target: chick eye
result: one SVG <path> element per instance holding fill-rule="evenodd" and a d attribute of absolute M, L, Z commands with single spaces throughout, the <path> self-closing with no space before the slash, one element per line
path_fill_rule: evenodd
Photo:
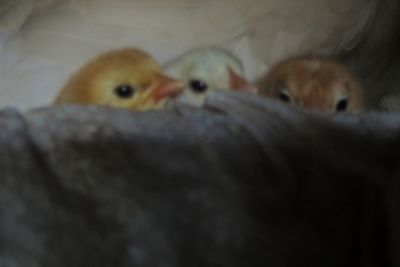
<path fill-rule="evenodd" d="M 282 81 L 278 81 L 275 86 L 275 97 L 279 99 L 281 101 L 286 103 L 290 103 L 292 100 L 291 95 L 287 88 L 286 84 Z"/>
<path fill-rule="evenodd" d="M 346 111 L 348 107 L 348 100 L 349 99 L 345 98 L 337 102 L 336 107 L 336 111 L 342 112 L 340 111 Z"/>
<path fill-rule="evenodd" d="M 291 98 L 288 92 L 284 89 L 280 89 L 279 91 L 278 89 L 277 96 L 282 102 L 289 103 L 291 102 Z"/>
<path fill-rule="evenodd" d="M 191 80 L 189 84 L 191 89 L 195 92 L 200 93 L 204 93 L 208 88 L 208 86 L 204 81 L 200 80 Z"/>
<path fill-rule="evenodd" d="M 132 86 L 124 84 L 125 85 L 120 85 L 116 87 L 114 92 L 115 92 L 116 95 L 121 98 L 129 98 L 133 96 L 135 92 L 135 90 Z"/>

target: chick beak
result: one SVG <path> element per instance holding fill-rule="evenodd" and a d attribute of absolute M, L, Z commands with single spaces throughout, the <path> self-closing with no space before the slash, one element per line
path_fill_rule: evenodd
<path fill-rule="evenodd" d="M 230 88 L 235 91 L 250 91 L 254 93 L 256 93 L 258 92 L 258 88 L 236 73 L 230 68 L 228 66 L 228 70 L 230 81 Z"/>
<path fill-rule="evenodd" d="M 153 102 L 158 102 L 166 98 L 174 96 L 180 93 L 184 89 L 185 85 L 186 84 L 182 81 L 177 80 L 166 76 L 161 74 L 158 74 L 153 80 L 153 84 L 150 90 L 149 97 L 153 99 L 155 101 Z"/>

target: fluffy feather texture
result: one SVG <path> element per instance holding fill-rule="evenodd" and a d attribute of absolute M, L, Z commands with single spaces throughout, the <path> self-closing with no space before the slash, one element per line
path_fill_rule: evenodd
<path fill-rule="evenodd" d="M 282 101 L 306 108 L 321 111 L 333 112 L 338 111 L 360 111 L 364 105 L 363 90 L 358 80 L 342 65 L 332 60 L 326 58 L 310 56 L 302 56 L 284 60 L 278 64 L 260 80 L 259 86 L 261 95 L 276 98 Z"/>
<path fill-rule="evenodd" d="M 95 55 L 113 48 L 133 46 L 142 48 L 154 55 L 158 62 L 163 63 L 196 46 L 216 45 L 228 48 L 242 59 L 247 75 L 251 80 L 263 73 L 270 66 L 287 55 L 316 51 L 326 54 L 350 50 L 363 40 L 370 27 L 374 23 L 373 19 L 384 1 L 370 0 L 252 0 L 250 5 L 248 1 L 214 0 L 156 0 L 136 1 L 116 0 L 112 1 L 98 0 L 54 0 L 55 4 L 46 9 L 44 4 L 38 13 L 30 8 L 31 3 L 40 3 L 44 0 L 34 0 L 14 1 L 8 0 L 1 3 L 14 3 L 8 10 L 8 18 L 16 18 L 15 14 L 21 14 L 21 19 L 9 20 L 8 28 L 0 28 L 8 37 L 1 40 L 0 63 L 0 106 L 15 105 L 21 108 L 27 108 L 51 102 L 61 85 L 76 68 Z M 22 8 L 26 8 L 27 12 L 17 13 Z M 1 26 L 5 16 L 0 16 Z"/>
<path fill-rule="evenodd" d="M 135 110 L 144 110 L 164 107 L 165 102 L 168 97 L 178 93 L 183 89 L 184 83 L 166 76 L 161 73 L 160 67 L 153 58 L 145 52 L 135 49 L 122 49 L 109 52 L 101 55 L 91 61 L 81 68 L 79 72 L 75 74 L 61 91 L 55 102 L 57 104 L 72 103 L 77 104 L 93 104 L 134 109 Z"/>
<path fill-rule="evenodd" d="M 170 99 L 172 103 L 183 103 L 197 106 L 201 106 L 209 93 L 214 90 L 220 90 L 251 91 L 256 92 L 256 88 L 244 78 L 244 73 L 241 61 L 229 51 L 217 48 L 203 48 L 190 51 L 166 64 L 164 68 L 165 73 L 173 77 L 183 80 L 187 83 L 185 90 L 175 97 Z"/>

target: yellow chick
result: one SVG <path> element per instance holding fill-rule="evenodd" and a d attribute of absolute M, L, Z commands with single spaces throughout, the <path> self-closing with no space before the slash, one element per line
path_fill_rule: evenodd
<path fill-rule="evenodd" d="M 167 98 L 179 93 L 184 87 L 184 83 L 175 79 L 166 76 L 161 73 L 161 68 L 150 55 L 137 49 L 129 48 L 124 49 L 115 50 L 102 54 L 89 62 L 78 71 L 67 83 L 55 100 L 55 104 L 62 104 L 66 103 L 77 104 L 92 104 L 132 109 L 137 110 L 159 109 L 164 107 Z"/>
<path fill-rule="evenodd" d="M 211 91 L 219 89 L 222 90 L 240 90 L 256 92 L 256 87 L 247 81 L 244 77 L 242 64 L 238 58 L 228 51 L 218 48 L 201 48 L 190 51 L 166 64 L 163 69 L 165 73 L 175 78 L 183 80 L 187 83 L 185 90 L 175 97 L 168 100 L 172 103 L 183 103 L 195 106 L 202 106 L 207 96 Z"/>
<path fill-rule="evenodd" d="M 303 56 L 285 60 L 279 63 L 270 70 L 260 81 L 258 85 L 260 95 L 275 98 L 285 102 L 305 108 L 319 111 L 332 112 L 347 111 L 354 112 L 361 111 L 364 106 L 364 101 L 363 90 L 358 80 L 342 65 L 335 61 L 326 58 L 311 56 Z"/>

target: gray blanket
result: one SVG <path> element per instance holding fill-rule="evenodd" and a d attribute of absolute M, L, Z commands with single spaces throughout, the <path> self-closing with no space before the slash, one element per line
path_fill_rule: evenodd
<path fill-rule="evenodd" d="M 400 210 L 399 204 L 400 118 L 399 114 L 378 114 L 325 116 L 302 111 L 279 103 L 244 94 L 215 93 L 203 109 L 180 106 L 171 111 L 138 113 L 122 110 L 93 107 L 50 107 L 22 114 L 12 110 L 3 110 L 0 116 L 0 266 L 14 267 L 67 266 L 201 267 L 316 266 L 399 266 Z"/>

